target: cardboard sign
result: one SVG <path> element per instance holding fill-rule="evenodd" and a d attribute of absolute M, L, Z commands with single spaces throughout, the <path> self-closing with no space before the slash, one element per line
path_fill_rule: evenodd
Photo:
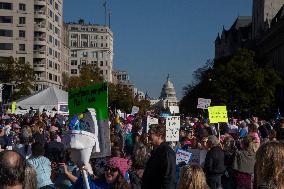
<path fill-rule="evenodd" d="M 179 114 L 179 106 L 169 106 L 169 107 L 171 114 Z"/>
<path fill-rule="evenodd" d="M 203 167 L 204 165 L 207 152 L 207 150 L 191 149 L 187 150 L 191 153 L 192 153 L 192 156 L 189 162 L 189 164 L 197 164 Z"/>
<path fill-rule="evenodd" d="M 181 149 L 178 149 L 176 152 L 176 165 L 180 164 L 178 163 L 185 162 L 187 165 L 190 159 L 191 159 L 192 153 Z"/>
<path fill-rule="evenodd" d="M 168 116 L 166 119 L 166 140 L 167 142 L 172 141 L 179 141 L 179 137 L 180 123 L 180 116 Z"/>
<path fill-rule="evenodd" d="M 212 107 L 208 107 L 208 108 L 210 123 L 222 123 L 220 122 L 228 123 L 228 119 L 226 106 L 214 106 Z"/>
<path fill-rule="evenodd" d="M 108 88 L 107 83 L 101 83 L 95 85 L 72 89 L 69 92 L 68 99 L 68 103 L 69 113 L 70 117 L 77 113 L 81 113 L 85 112 L 87 108 L 93 108 L 96 110 L 97 116 L 97 120 L 107 120 L 108 118 Z"/>
<path fill-rule="evenodd" d="M 132 109 L 131 115 L 134 115 L 139 112 L 139 107 L 135 106 L 133 106 Z"/>
<path fill-rule="evenodd" d="M 209 107 L 211 103 L 211 99 L 198 98 L 198 103 L 197 108 L 202 109 L 208 109 L 208 107 Z"/>
<path fill-rule="evenodd" d="M 12 102 L 11 113 L 14 114 L 16 109 L 16 102 Z"/>
<path fill-rule="evenodd" d="M 150 116 L 147 116 L 147 134 L 149 130 L 149 126 L 153 124 L 158 124 L 158 119 Z"/>

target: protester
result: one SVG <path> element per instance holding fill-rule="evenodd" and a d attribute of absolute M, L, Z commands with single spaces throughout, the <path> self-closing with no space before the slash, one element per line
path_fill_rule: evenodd
<path fill-rule="evenodd" d="M 186 166 L 181 169 L 179 182 L 177 186 L 177 189 L 209 189 L 209 187 L 206 182 L 206 178 L 202 169 L 199 165 L 188 165 L 190 166 Z"/>
<path fill-rule="evenodd" d="M 280 142 L 276 141 L 272 141 L 264 144 L 259 148 L 256 154 L 255 173 L 255 187 L 258 189 L 283 189 L 284 187 L 284 144 Z"/>
<path fill-rule="evenodd" d="M 37 177 L 35 169 L 29 164 L 26 164 L 25 172 L 25 176 L 23 189 L 37 189 L 37 181 L 36 179 Z"/>
<path fill-rule="evenodd" d="M 32 153 L 31 149 L 31 145 L 33 141 L 32 134 L 32 132 L 30 128 L 31 127 L 25 126 L 22 130 L 20 134 L 19 141 L 20 139 L 19 144 L 16 144 L 15 147 L 15 151 L 16 151 L 22 155 L 25 159 L 29 159 L 31 157 Z"/>
<path fill-rule="evenodd" d="M 0 151 L 2 149 L 6 149 L 6 147 L 8 144 L 8 138 L 5 134 L 4 130 L 4 126 L 2 125 L 0 125 Z"/>
<path fill-rule="evenodd" d="M 225 171 L 224 158 L 224 153 L 221 147 L 220 148 L 220 143 L 217 137 L 213 135 L 210 135 L 208 138 L 207 145 L 210 150 L 208 152 L 205 159 L 204 170 L 206 175 L 207 181 L 208 184 L 211 189 L 219 189 L 221 186 L 221 178 Z"/>
<path fill-rule="evenodd" d="M 158 124 L 160 125 L 151 125 L 149 132 L 149 134 L 152 144 L 155 148 L 152 152 L 150 157 L 147 163 L 142 179 L 142 189 L 154 189 L 158 188 L 167 189 L 175 189 L 175 182 L 176 160 L 175 153 L 169 146 L 165 141 L 166 134 L 166 130 L 164 125 Z"/>
<path fill-rule="evenodd" d="M 247 136 L 242 139 L 241 143 L 242 149 L 236 151 L 233 164 L 233 168 L 235 172 L 236 189 L 250 189 L 252 186 L 252 178 L 254 170 L 255 159 L 254 144 L 254 138 L 251 136 Z"/>
<path fill-rule="evenodd" d="M 28 163 L 35 169 L 37 177 L 37 187 L 40 189 L 51 189 L 55 187 L 53 187 L 53 183 L 51 180 L 51 163 L 49 159 L 43 156 L 44 154 L 44 149 L 41 143 L 35 142 L 37 143 L 32 144 L 32 158 L 28 159 Z"/>
<path fill-rule="evenodd" d="M 3 189 L 22 189 L 24 185 L 25 177 L 25 173 L 26 163 L 23 157 L 16 152 L 12 151 L 4 151 L 0 152 L 0 188 Z"/>

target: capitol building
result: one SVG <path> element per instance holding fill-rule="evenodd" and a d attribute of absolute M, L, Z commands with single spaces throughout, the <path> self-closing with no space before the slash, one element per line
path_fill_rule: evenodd
<path fill-rule="evenodd" d="M 161 108 L 167 109 L 173 106 L 178 106 L 178 101 L 176 95 L 175 89 L 173 84 L 170 80 L 170 78 L 168 74 L 167 79 L 162 88 L 161 94 L 159 98 L 160 99 L 152 100 L 151 101 L 151 105 Z"/>

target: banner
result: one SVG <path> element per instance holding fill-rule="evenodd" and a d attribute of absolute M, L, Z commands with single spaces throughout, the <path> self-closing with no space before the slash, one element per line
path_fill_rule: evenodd
<path fill-rule="evenodd" d="M 202 109 L 208 109 L 208 107 L 209 107 L 211 103 L 211 99 L 198 98 L 198 103 L 197 108 Z"/>
<path fill-rule="evenodd" d="M 228 119 L 226 106 L 211 106 L 213 107 L 208 107 L 208 108 L 210 123 L 222 123 L 220 122 L 228 123 Z"/>
<path fill-rule="evenodd" d="M 179 137 L 180 123 L 180 116 L 168 116 L 166 119 L 166 140 L 167 142 L 172 141 L 179 141 Z"/>
<path fill-rule="evenodd" d="M 16 109 L 16 102 L 14 102 L 16 101 L 12 102 L 11 113 L 14 114 Z"/>
<path fill-rule="evenodd" d="M 187 165 L 190 159 L 191 159 L 192 153 L 181 149 L 179 149 L 181 148 L 177 149 L 176 154 L 176 165 L 181 164 L 179 163 L 185 162 Z"/>
<path fill-rule="evenodd" d="M 132 109 L 131 115 L 134 115 L 139 112 L 139 107 L 135 106 L 133 106 Z"/>
<path fill-rule="evenodd" d="M 97 116 L 97 120 L 107 120 L 108 118 L 108 90 L 107 83 L 101 83 L 92 86 L 88 86 L 84 87 L 71 89 L 69 92 L 68 99 L 68 103 L 69 113 L 70 117 L 77 113 L 81 113 L 85 112 L 87 108 L 93 108 L 96 110 Z"/>
<path fill-rule="evenodd" d="M 169 106 L 169 107 L 171 114 L 179 114 L 179 106 Z"/>
<path fill-rule="evenodd" d="M 158 124 L 158 119 L 150 116 L 147 116 L 147 134 L 149 130 L 149 126 L 153 124 Z"/>

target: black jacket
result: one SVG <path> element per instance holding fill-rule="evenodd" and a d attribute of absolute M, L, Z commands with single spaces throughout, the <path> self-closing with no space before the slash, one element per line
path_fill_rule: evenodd
<path fill-rule="evenodd" d="M 151 156 L 148 161 L 142 178 L 142 189 L 174 189 L 175 187 L 176 169 L 176 158 L 175 153 L 169 146 L 166 142 L 162 142 L 157 148 L 152 151 Z"/>
<path fill-rule="evenodd" d="M 219 175 L 224 173 L 225 172 L 224 157 L 224 153 L 221 147 L 217 146 L 216 147 L 212 147 L 208 152 L 205 159 L 204 170 L 207 176 L 208 175 Z"/>

